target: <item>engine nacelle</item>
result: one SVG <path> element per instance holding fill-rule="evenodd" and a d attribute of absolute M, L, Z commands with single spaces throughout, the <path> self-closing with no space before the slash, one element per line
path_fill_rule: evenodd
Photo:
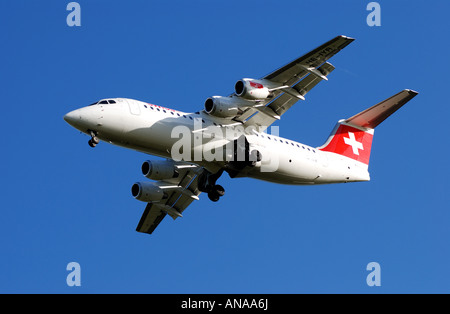
<path fill-rule="evenodd" d="M 167 194 L 158 186 L 151 182 L 138 182 L 134 184 L 133 185 L 131 189 L 132 194 L 135 199 L 145 202 L 156 202 L 160 201 L 165 198 L 167 198 Z"/>
<path fill-rule="evenodd" d="M 213 96 L 207 99 L 204 106 L 206 112 L 211 115 L 218 117 L 224 118 L 233 117 L 242 112 L 243 109 L 253 106 L 254 104 L 248 101 L 234 97 Z"/>
<path fill-rule="evenodd" d="M 175 166 L 175 163 L 170 161 L 150 161 L 148 160 L 143 163 L 141 168 L 143 175 L 149 179 L 154 180 L 165 180 L 178 177 L 178 173 Z"/>
<path fill-rule="evenodd" d="M 259 80 L 253 79 L 245 78 L 238 81 L 235 85 L 235 92 L 237 96 L 248 99 L 256 100 L 261 99 L 265 99 L 269 98 L 272 94 L 269 90 L 269 88 L 265 86 L 265 82 L 263 80 Z"/>

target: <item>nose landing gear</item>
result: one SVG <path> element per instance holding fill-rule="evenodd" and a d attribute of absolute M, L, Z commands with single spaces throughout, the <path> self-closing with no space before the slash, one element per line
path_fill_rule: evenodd
<path fill-rule="evenodd" d="M 90 147 L 94 147 L 98 144 L 99 144 L 100 141 L 98 137 L 97 136 L 97 132 L 91 130 L 90 132 L 91 138 L 88 142 L 88 143 Z"/>

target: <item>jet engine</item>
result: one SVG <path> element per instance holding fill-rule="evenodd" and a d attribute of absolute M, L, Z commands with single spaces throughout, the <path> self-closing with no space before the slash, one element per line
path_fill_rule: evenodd
<path fill-rule="evenodd" d="M 267 86 L 265 86 L 265 82 L 262 80 L 258 80 L 245 78 L 238 81 L 235 85 L 235 92 L 237 96 L 247 99 L 258 100 L 262 99 L 266 99 L 272 96 L 271 92 Z"/>
<path fill-rule="evenodd" d="M 146 160 L 142 165 L 141 169 L 144 176 L 149 179 L 158 181 L 161 180 L 165 180 L 178 177 L 179 174 L 175 166 L 175 163 L 170 161 L 154 161 Z"/>
<path fill-rule="evenodd" d="M 233 117 L 240 113 L 245 109 L 255 105 L 251 102 L 244 99 L 240 99 L 235 97 L 230 97 L 214 96 L 207 99 L 204 106 L 207 113 L 214 116 L 222 118 L 226 118 Z"/>
<path fill-rule="evenodd" d="M 138 182 L 134 184 L 133 185 L 131 189 L 132 194 L 135 199 L 145 202 L 155 202 L 160 201 L 165 198 L 167 198 L 167 194 L 158 186 L 151 182 Z"/>

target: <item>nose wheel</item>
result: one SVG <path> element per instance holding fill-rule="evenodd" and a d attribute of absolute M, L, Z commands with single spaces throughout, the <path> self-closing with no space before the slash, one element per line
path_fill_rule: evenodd
<path fill-rule="evenodd" d="M 88 142 L 88 143 L 90 147 L 94 147 L 98 144 L 99 144 L 100 141 L 98 137 L 97 138 L 97 133 L 93 131 L 90 131 L 91 138 Z"/>

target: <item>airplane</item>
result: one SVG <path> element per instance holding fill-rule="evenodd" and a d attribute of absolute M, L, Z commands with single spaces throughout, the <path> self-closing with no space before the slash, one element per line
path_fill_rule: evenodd
<path fill-rule="evenodd" d="M 164 158 L 164 160 L 148 160 L 143 163 L 141 169 L 144 176 L 152 181 L 137 182 L 132 185 L 131 192 L 134 198 L 147 204 L 136 229 L 138 232 L 151 234 L 167 214 L 174 219 L 181 217 L 185 209 L 204 192 L 212 202 L 217 202 L 225 193 L 225 189 L 216 183 L 225 171 L 231 178 L 248 177 L 280 184 L 297 185 L 308 185 L 370 181 L 368 169 L 374 130 L 379 124 L 418 94 L 415 90 L 406 89 L 349 118 L 339 120 L 323 146 L 313 147 L 277 135 L 276 128 L 271 127 L 272 133 L 266 133 L 267 129 L 300 100 L 304 101 L 307 93 L 321 81 L 327 81 L 329 75 L 335 68 L 328 60 L 355 40 L 346 36 L 337 36 L 317 48 L 259 79 L 245 78 L 236 82 L 234 92 L 227 96 L 215 96 L 207 98 L 201 111 L 188 113 L 136 100 L 124 98 L 109 98 L 98 101 L 91 105 L 67 113 L 63 119 L 75 128 L 90 136 L 88 143 L 93 148 L 101 141 Z"/>

